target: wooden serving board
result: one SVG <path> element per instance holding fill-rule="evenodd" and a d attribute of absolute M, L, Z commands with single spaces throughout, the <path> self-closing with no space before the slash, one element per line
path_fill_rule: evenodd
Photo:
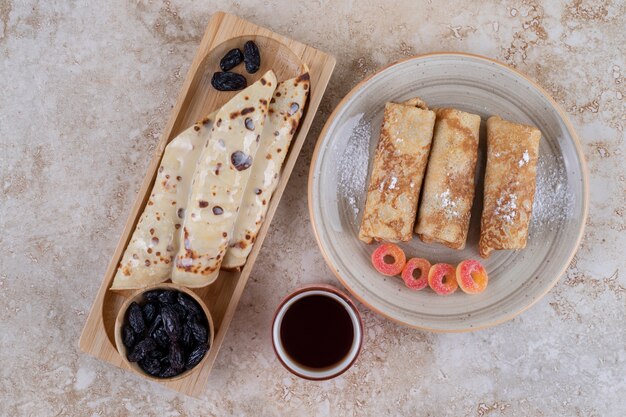
<path fill-rule="evenodd" d="M 210 84 L 212 74 L 219 69 L 219 59 L 230 49 L 236 47 L 241 48 L 246 41 L 252 39 L 257 43 L 261 52 L 262 68 L 254 75 L 246 74 L 242 65 L 232 70 L 246 75 L 249 85 L 255 81 L 268 69 L 273 69 L 279 81 L 299 75 L 306 64 L 309 69 L 311 85 L 308 103 L 297 133 L 293 140 L 282 170 L 279 183 L 271 200 L 267 214 L 246 264 L 240 272 L 221 272 L 219 278 L 210 286 L 193 290 L 205 301 L 213 317 L 215 329 L 215 339 L 202 368 L 186 377 L 175 381 L 162 380 L 161 384 L 185 394 L 197 397 L 203 392 L 211 370 L 255 261 L 318 107 L 335 65 L 335 60 L 332 56 L 263 28 L 230 14 L 219 12 L 213 15 L 208 25 L 177 101 L 147 172 L 116 249 L 112 257 L 80 338 L 79 345 L 81 350 L 122 368 L 126 367 L 115 347 L 114 323 L 121 304 L 136 291 L 113 291 L 109 290 L 118 265 L 148 199 L 166 145 L 181 132 L 229 100 L 237 92 L 218 92 Z"/>

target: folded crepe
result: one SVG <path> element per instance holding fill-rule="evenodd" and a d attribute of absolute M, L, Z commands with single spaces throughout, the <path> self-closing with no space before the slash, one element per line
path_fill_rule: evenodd
<path fill-rule="evenodd" d="M 217 278 L 222 260 L 233 232 L 247 182 L 250 176 L 252 163 L 256 155 L 268 110 L 269 102 L 276 87 L 276 77 L 272 71 L 267 71 L 261 79 L 239 93 L 217 112 L 211 136 L 198 161 L 184 219 L 182 230 L 182 243 L 179 249 L 172 274 L 172 281 L 190 287 L 200 287 L 210 284 Z"/>
<path fill-rule="evenodd" d="M 493 250 L 512 249 L 523 249 L 526 245 L 529 225 L 532 212 L 536 181 L 536 170 L 541 133 L 537 128 L 507 121 L 493 115 L 487 122 L 487 159 L 484 186 L 484 202 L 481 223 L 481 233 L 479 243 L 479 254 L 486 259 Z"/>
<path fill-rule="evenodd" d="M 479 140 L 480 116 L 448 108 L 436 109 L 436 120 L 432 146 L 427 168 L 415 231 L 423 242 L 438 242 L 454 249 L 463 249 L 468 233 L 475 188 L 475 172 Z"/>
<path fill-rule="evenodd" d="M 427 108 L 422 100 L 415 98 L 401 104 L 388 102 L 385 107 L 383 123 L 376 151 L 362 220 L 358 238 L 368 244 L 374 241 L 408 241 L 412 238 L 413 228 L 415 222 L 419 195 L 431 145 L 435 118 L 435 113 Z"/>
<path fill-rule="evenodd" d="M 249 181 L 245 190 L 243 200 L 228 249 L 221 265 L 221 269 L 235 269 L 244 265 L 255 241 L 268 209 L 271 197 L 278 183 L 280 172 L 292 139 L 296 131 L 306 103 L 310 82 L 307 67 L 304 73 L 298 77 L 279 83 L 271 99 L 268 113 L 257 153 L 258 156 L 254 160 Z"/>
<path fill-rule="evenodd" d="M 165 281 L 170 278 L 173 261 L 180 245 L 179 232 L 182 223 L 194 171 L 202 150 L 211 134 L 215 112 L 184 131 L 170 142 L 165 149 L 153 188 L 146 206 L 120 262 L 111 289 L 136 289 Z"/>

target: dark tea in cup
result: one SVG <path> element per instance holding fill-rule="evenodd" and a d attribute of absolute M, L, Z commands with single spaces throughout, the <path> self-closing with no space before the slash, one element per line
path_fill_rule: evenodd
<path fill-rule="evenodd" d="M 324 285 L 315 285 L 300 289 L 286 297 L 278 308 L 273 325 L 273 342 L 276 353 L 282 364 L 289 370 L 300 377 L 317 380 L 332 378 L 342 373 L 350 367 L 358 355 L 362 341 L 362 323 L 357 309 L 347 296 L 333 287 Z"/>

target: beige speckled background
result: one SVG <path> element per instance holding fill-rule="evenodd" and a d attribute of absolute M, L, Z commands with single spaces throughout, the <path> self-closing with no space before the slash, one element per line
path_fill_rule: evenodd
<path fill-rule="evenodd" d="M 607 416 L 626 416 L 626 144 L 626 5 L 624 1 L 395 1 L 272 1 L 72 1 L 0 0 L 0 407 L 0 416 L 113 415 L 255 415 Z M 583 244 L 565 276 L 545 298 L 523 315 L 498 327 L 470 334 L 436 335 L 400 327 L 363 309 L 366 347 L 350 372 L 330 382 L 315 383 L 299 380 L 283 370 L 275 358 L 269 340 L 269 325 L 275 305 L 292 288 L 303 283 L 336 282 L 319 253 L 310 228 L 305 191 L 309 163 L 316 137 L 333 107 L 359 80 L 381 66 L 408 55 L 434 51 L 468 51 L 503 60 L 535 78 L 565 108 L 581 136 L 590 171 L 591 209 Z M 233 12 L 276 31 L 336 55 L 338 65 L 215 366 L 205 397 L 199 400 L 181 396 L 78 352 L 76 342 L 153 150 L 175 100 L 210 14 L 219 9 Z"/>

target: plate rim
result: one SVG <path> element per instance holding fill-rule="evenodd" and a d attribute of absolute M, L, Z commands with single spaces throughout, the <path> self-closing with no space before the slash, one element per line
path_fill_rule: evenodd
<path fill-rule="evenodd" d="M 326 264 L 346 290 L 361 303 L 374 312 L 396 323 L 412 328 L 437 333 L 459 333 L 476 331 L 495 326 L 513 319 L 533 306 L 540 300 L 554 287 L 565 272 L 580 247 L 588 216 L 589 204 L 589 185 L 588 170 L 580 139 L 569 118 L 563 109 L 543 87 L 527 75 L 509 65 L 495 59 L 478 54 L 463 52 L 432 52 L 412 56 L 396 61 L 384 66 L 356 84 L 338 103 L 326 121 L 318 137 L 310 163 L 307 188 L 308 206 L 311 226 L 318 246 Z M 559 269 L 542 293 L 531 299 L 529 303 L 521 308 L 496 319 L 474 327 L 458 327 L 445 329 L 409 323 L 382 311 L 371 304 L 353 291 L 340 274 L 323 247 L 315 220 L 313 204 L 313 186 L 315 175 L 315 169 L 323 141 L 338 115 L 345 107 L 347 103 L 375 77 L 391 68 L 405 63 L 409 61 L 415 61 L 446 56 L 456 58 L 470 58 L 496 65 L 507 71 L 511 72 L 525 80 L 542 95 L 546 98 L 552 107 L 559 115 L 572 139 L 575 150 L 580 162 L 583 187 L 582 218 L 575 243 L 572 247 L 567 259 Z"/>

